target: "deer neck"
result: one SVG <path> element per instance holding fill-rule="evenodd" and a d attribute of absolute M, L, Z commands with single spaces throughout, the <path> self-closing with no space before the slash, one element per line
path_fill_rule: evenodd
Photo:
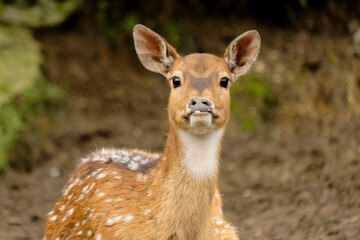
<path fill-rule="evenodd" d="M 165 165 L 164 177 L 165 183 L 163 193 L 163 209 L 168 213 L 161 214 L 168 219 L 163 219 L 176 229 L 178 235 L 184 236 L 184 239 L 196 239 L 194 234 L 201 229 L 206 229 L 210 218 L 212 200 L 217 183 L 217 176 L 220 148 L 220 144 L 223 133 L 223 129 L 202 135 L 197 135 L 179 130 L 170 129 L 164 154 L 166 159 L 163 164 Z M 169 209 L 175 214 L 173 217 L 168 214 Z"/>
<path fill-rule="evenodd" d="M 167 170 L 168 174 L 177 174 L 181 172 L 180 176 L 176 175 L 173 177 L 184 177 L 197 182 L 203 182 L 216 180 L 217 178 L 218 167 L 220 151 L 220 145 L 223 134 L 223 128 L 206 134 L 196 134 L 181 130 L 173 130 L 170 128 L 165 151 Z"/>

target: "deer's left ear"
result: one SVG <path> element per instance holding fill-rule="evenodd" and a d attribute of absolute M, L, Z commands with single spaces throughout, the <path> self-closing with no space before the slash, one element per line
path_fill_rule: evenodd
<path fill-rule="evenodd" d="M 241 76 L 247 73 L 254 65 L 259 55 L 261 42 L 260 36 L 258 32 L 254 30 L 248 31 L 239 36 L 230 43 L 224 55 L 224 59 L 233 75 L 233 80 L 235 81 Z"/>

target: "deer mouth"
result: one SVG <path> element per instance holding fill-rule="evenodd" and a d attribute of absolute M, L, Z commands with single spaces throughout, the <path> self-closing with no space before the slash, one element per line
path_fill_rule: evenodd
<path fill-rule="evenodd" d="M 212 126 L 214 122 L 219 116 L 213 109 L 200 110 L 196 110 L 186 109 L 189 111 L 184 112 L 182 116 L 187 122 L 190 128 L 189 130 L 194 133 L 199 134 L 203 134 L 209 132 L 212 128 Z"/>
<path fill-rule="evenodd" d="M 187 120 L 191 120 L 190 119 L 191 116 L 196 117 L 202 117 L 211 116 L 212 120 L 214 120 L 218 118 L 219 116 L 213 109 L 201 110 L 194 110 L 188 109 L 185 112 L 182 117 Z"/>

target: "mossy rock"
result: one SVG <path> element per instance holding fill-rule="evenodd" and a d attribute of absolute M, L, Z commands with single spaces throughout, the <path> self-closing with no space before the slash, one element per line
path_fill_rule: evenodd
<path fill-rule="evenodd" d="M 0 25 L 0 106 L 10 101 L 15 96 L 20 94 L 33 85 L 35 80 L 41 75 L 40 68 L 42 61 L 42 57 L 40 47 L 39 45 L 33 37 L 31 32 L 25 28 L 17 27 L 11 27 Z"/>
<path fill-rule="evenodd" d="M 83 0 L 31 0 L 14 0 L 7 4 L 0 2 L 0 21 L 13 25 L 18 25 L 36 28 L 43 27 L 47 27 L 54 26 L 61 23 L 67 19 L 73 12 L 81 6 Z"/>

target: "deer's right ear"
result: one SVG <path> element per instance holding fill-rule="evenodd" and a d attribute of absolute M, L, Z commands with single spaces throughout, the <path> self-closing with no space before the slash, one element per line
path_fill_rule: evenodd
<path fill-rule="evenodd" d="M 163 75 L 167 76 L 170 69 L 176 58 L 180 57 L 179 56 L 174 48 L 169 44 L 159 35 L 150 29 L 142 25 L 138 24 L 134 27 L 133 33 L 135 49 L 140 60 L 144 67 L 151 71 L 163 74 Z"/>
<path fill-rule="evenodd" d="M 224 55 L 224 59 L 233 75 L 233 80 L 235 81 L 241 76 L 247 73 L 254 65 L 259 55 L 261 42 L 260 36 L 258 32 L 254 30 L 243 33 L 231 42 L 228 47 Z"/>

